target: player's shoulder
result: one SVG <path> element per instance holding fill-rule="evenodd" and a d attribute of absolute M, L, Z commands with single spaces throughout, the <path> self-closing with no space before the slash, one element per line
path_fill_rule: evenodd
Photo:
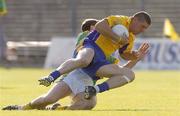
<path fill-rule="evenodd" d="M 85 32 L 80 32 L 78 35 L 78 37 L 84 36 L 88 36 L 86 35 L 90 32 L 88 31 L 83 31 Z"/>
<path fill-rule="evenodd" d="M 122 19 L 126 19 L 124 20 L 131 18 L 129 16 L 121 15 L 110 15 L 109 18 L 113 18 Z"/>

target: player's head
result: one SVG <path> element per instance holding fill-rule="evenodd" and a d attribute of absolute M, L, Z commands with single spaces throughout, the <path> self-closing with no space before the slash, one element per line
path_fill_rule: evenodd
<path fill-rule="evenodd" d="M 85 19 L 82 24 L 81 27 L 82 31 L 84 32 L 85 31 L 89 31 L 93 30 L 95 25 L 98 21 L 97 19 Z"/>
<path fill-rule="evenodd" d="M 132 16 L 131 20 L 132 18 L 129 29 L 130 31 L 131 32 L 136 35 L 137 34 L 138 34 L 145 31 L 151 24 L 151 19 L 150 15 L 146 12 L 145 11 L 141 11 L 136 13 Z"/>

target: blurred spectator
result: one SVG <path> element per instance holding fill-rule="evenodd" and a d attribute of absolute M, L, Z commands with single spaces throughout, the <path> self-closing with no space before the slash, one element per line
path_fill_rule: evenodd
<path fill-rule="evenodd" d="M 2 28 L 2 26 L 0 23 L 0 61 L 1 63 L 4 59 L 5 61 L 6 55 L 6 48 L 7 48 L 6 44 L 6 40 L 5 40 Z"/>
<path fill-rule="evenodd" d="M 6 47 L 7 49 L 6 42 L 5 37 L 4 37 L 2 24 L 0 22 L 0 62 L 4 61 L 6 58 Z M 2 16 L 6 14 L 7 13 L 7 9 L 5 0 L 0 0 L 0 19 L 2 19 Z"/>
<path fill-rule="evenodd" d="M 2 16 L 6 14 L 7 14 L 7 12 L 6 1 L 4 0 L 0 0 L 0 16 Z"/>
<path fill-rule="evenodd" d="M 12 61 L 17 61 L 18 57 L 17 55 L 17 51 L 16 48 L 9 48 L 8 50 L 7 48 L 6 55 L 6 59 L 9 61 L 14 62 Z"/>

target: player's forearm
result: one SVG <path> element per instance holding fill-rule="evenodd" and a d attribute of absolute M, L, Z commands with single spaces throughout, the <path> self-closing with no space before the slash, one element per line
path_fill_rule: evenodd
<path fill-rule="evenodd" d="M 120 55 L 123 59 L 129 61 L 127 60 L 132 60 L 136 59 L 136 56 L 132 55 L 134 54 L 128 53 L 124 53 Z"/>
<path fill-rule="evenodd" d="M 112 32 L 112 30 L 109 25 L 107 19 L 104 19 L 102 20 L 95 25 L 95 29 L 104 36 L 105 36 L 112 39 L 113 41 L 118 42 L 119 42 L 120 38 L 119 40 L 119 36 Z"/>
<path fill-rule="evenodd" d="M 138 62 L 138 60 L 134 60 L 132 61 L 128 61 L 123 67 L 129 68 L 133 68 Z"/>

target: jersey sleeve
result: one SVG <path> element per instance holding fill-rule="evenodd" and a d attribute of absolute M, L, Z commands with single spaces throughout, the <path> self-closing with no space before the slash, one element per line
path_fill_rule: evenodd
<path fill-rule="evenodd" d="M 132 50 L 133 49 L 135 36 L 132 34 L 130 34 L 129 37 L 129 44 L 125 51 L 122 53 L 130 53 Z"/>
<path fill-rule="evenodd" d="M 112 26 L 119 24 L 125 25 L 123 23 L 122 17 L 118 15 L 113 15 L 109 16 L 106 18 L 108 21 L 110 27 L 114 27 Z"/>
<path fill-rule="evenodd" d="M 108 21 L 110 27 L 114 27 L 112 26 L 119 24 L 126 26 L 126 23 L 128 19 L 128 17 L 119 15 L 111 15 L 106 18 Z"/>
<path fill-rule="evenodd" d="M 86 36 L 87 36 L 89 32 L 87 31 L 79 33 L 77 37 L 76 46 L 80 44 L 82 40 L 84 40 Z"/>

